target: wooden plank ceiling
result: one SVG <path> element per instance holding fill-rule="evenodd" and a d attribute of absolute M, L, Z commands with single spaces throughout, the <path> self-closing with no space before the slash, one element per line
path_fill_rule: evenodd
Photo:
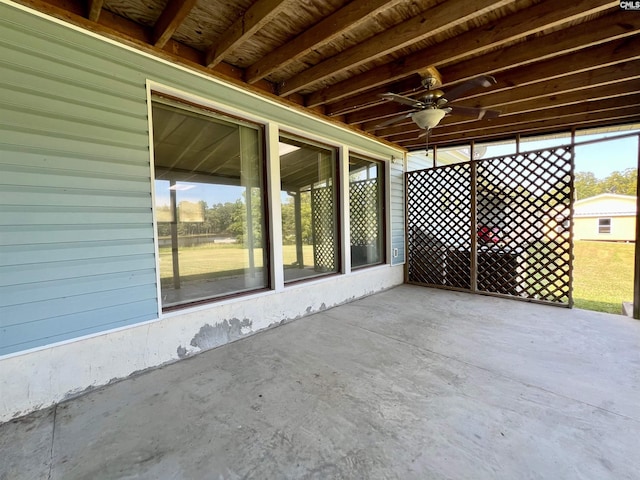
<path fill-rule="evenodd" d="M 429 134 L 429 144 L 443 146 L 537 134 L 640 122 L 640 13 L 621 9 L 619 0 L 583 0 L 565 3 L 554 0 L 228 0 L 20 0 L 25 5 L 189 67 L 231 80 L 245 87 L 344 124 L 410 150 L 424 149 L 425 137 L 411 118 L 382 128 L 380 124 L 393 117 L 410 111 L 410 107 L 381 99 L 380 94 L 390 92 L 418 98 L 426 92 L 420 81 L 427 67 L 436 67 L 441 76 L 444 93 L 478 75 L 493 75 L 498 82 L 490 87 L 470 90 L 451 103 L 455 106 L 500 110 L 500 117 L 479 119 L 459 114 L 446 116 Z"/>

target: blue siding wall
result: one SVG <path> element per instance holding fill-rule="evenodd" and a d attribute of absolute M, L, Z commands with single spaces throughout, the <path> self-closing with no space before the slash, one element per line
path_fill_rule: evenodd
<path fill-rule="evenodd" d="M 158 317 L 152 214 L 146 87 L 147 78 L 282 124 L 292 126 L 390 158 L 401 152 L 295 111 L 165 63 L 131 51 L 12 6 L 0 2 L 0 355 L 152 319 Z M 404 255 L 404 237 L 397 233 L 403 218 L 404 201 L 392 196 L 393 243 Z M 392 189 L 397 187 L 397 174 L 392 180 Z"/>
<path fill-rule="evenodd" d="M 111 70 L 105 60 L 43 33 L 36 25 L 29 30 L 10 20 L 18 13 L 2 5 L 0 32 L 0 240 L 0 355 L 158 317 L 157 308 L 146 107 L 144 85 L 127 79 L 130 75 L 103 74 Z"/>

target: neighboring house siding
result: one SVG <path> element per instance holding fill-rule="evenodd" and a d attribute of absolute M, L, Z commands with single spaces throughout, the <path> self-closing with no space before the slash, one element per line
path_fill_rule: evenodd
<path fill-rule="evenodd" d="M 636 217 L 636 197 L 627 195 L 609 194 L 601 194 L 596 196 L 583 199 L 574 203 L 574 240 L 580 240 L 631 241 L 635 241 Z M 601 232 L 599 226 L 599 219 L 608 219 L 610 227 L 609 232 Z"/>
<path fill-rule="evenodd" d="M 597 240 L 620 241 L 635 241 L 635 217 L 628 216 L 608 217 L 606 215 L 601 217 L 574 218 L 574 240 Z M 599 218 L 611 218 L 611 229 L 610 233 L 599 233 Z"/>
<path fill-rule="evenodd" d="M 285 129 L 287 125 L 388 158 L 401 152 L 280 105 L 257 99 L 234 88 L 97 39 L 5 4 L 0 4 L 0 105 L 2 112 L 0 127 L 0 355 L 158 318 L 151 192 L 146 80 L 156 81 L 278 123 Z M 402 173 L 392 168 L 391 179 L 392 243 L 404 255 L 404 203 L 401 187 Z"/>

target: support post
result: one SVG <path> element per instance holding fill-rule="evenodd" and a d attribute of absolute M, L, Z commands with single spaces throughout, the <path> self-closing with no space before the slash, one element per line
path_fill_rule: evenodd
<path fill-rule="evenodd" d="M 175 180 L 170 180 L 170 207 L 172 216 L 172 220 L 170 224 L 171 236 L 172 257 L 173 277 L 173 283 L 174 289 L 181 289 L 179 267 L 179 251 L 177 225 L 178 221 L 177 202 L 177 193 L 175 187 L 176 183 Z"/>
<path fill-rule="evenodd" d="M 249 271 L 251 277 L 255 277 L 255 261 L 254 240 L 252 198 L 252 187 L 249 185 L 245 187 L 246 218 L 247 222 L 246 228 L 247 232 L 245 245 L 248 250 Z"/>
<path fill-rule="evenodd" d="M 636 217 L 635 250 L 634 266 L 633 297 L 633 318 L 640 319 L 640 243 L 638 240 L 640 237 L 640 198 L 638 188 L 636 188 Z M 640 174 L 640 135 L 638 135 L 638 140 L 637 155 L 638 159 L 637 163 L 638 167 L 638 171 Z"/>
<path fill-rule="evenodd" d="M 471 241 L 470 264 L 470 284 L 472 292 L 477 292 L 478 283 L 477 279 L 478 275 L 478 267 L 477 263 L 478 259 L 477 245 L 478 247 L 477 220 L 477 167 L 476 162 L 474 159 L 474 143 L 473 139 L 470 143 L 470 155 L 471 177 L 471 200 L 470 219 Z"/>
<path fill-rule="evenodd" d="M 296 261 L 298 265 L 298 268 L 304 268 L 304 257 L 303 252 L 302 233 L 302 223 L 301 200 L 301 193 L 299 189 L 295 192 L 294 201 L 294 214 L 295 220 L 296 242 Z"/>

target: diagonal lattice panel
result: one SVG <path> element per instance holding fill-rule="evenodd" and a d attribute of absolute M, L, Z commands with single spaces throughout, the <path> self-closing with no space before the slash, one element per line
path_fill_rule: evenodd
<path fill-rule="evenodd" d="M 570 146 L 473 161 L 465 163 L 406 173 L 407 212 L 407 282 L 443 287 L 451 287 L 478 291 L 571 306 L 572 241 L 571 232 L 573 178 L 573 150 Z M 476 193 L 472 199 L 472 184 Z"/>
<path fill-rule="evenodd" d="M 426 170 L 411 172 L 406 175 L 407 214 L 408 282 L 468 289 L 471 285 L 470 259 L 471 243 L 470 225 L 471 211 L 471 171 L 470 164 L 466 163 Z"/>
<path fill-rule="evenodd" d="M 336 254 L 335 219 L 334 212 L 333 189 L 330 187 L 313 188 L 311 192 L 312 208 L 312 232 L 314 240 L 313 244 L 314 248 L 314 266 L 317 271 L 332 271 L 336 269 L 335 254 Z"/>
<path fill-rule="evenodd" d="M 350 183 L 349 191 L 350 199 L 350 231 L 351 245 L 362 246 L 373 245 L 377 243 L 379 229 L 378 188 L 378 179 L 372 179 L 355 182 Z"/>
<path fill-rule="evenodd" d="M 537 151 L 477 161 L 477 207 L 476 220 L 478 231 L 478 290 L 511 295 L 554 303 L 571 304 L 571 244 L 570 231 L 566 224 L 570 218 L 573 176 L 572 165 L 572 150 L 569 146 L 550 150 Z"/>

